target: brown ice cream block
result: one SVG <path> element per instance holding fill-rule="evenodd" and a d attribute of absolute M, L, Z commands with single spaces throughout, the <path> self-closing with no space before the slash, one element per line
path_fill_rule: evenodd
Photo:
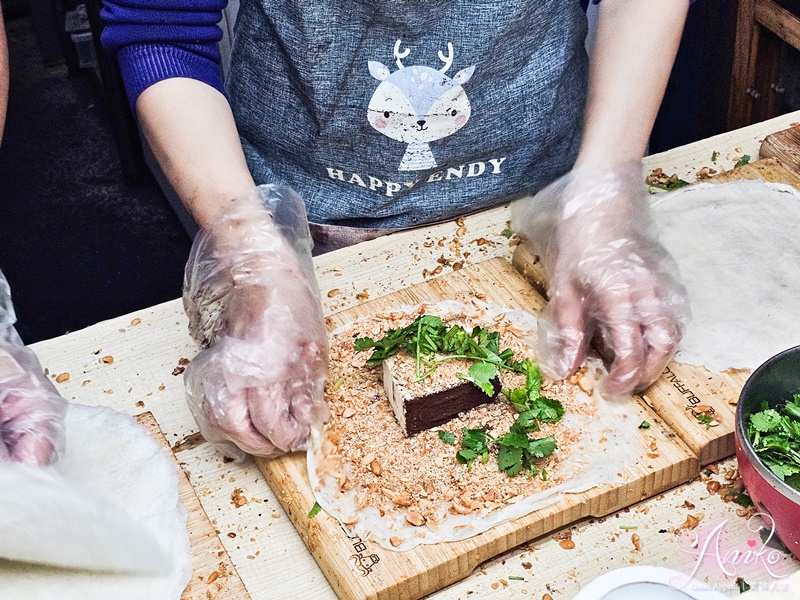
<path fill-rule="evenodd" d="M 385 390 L 397 421 L 407 437 L 443 424 L 461 413 L 494 400 L 501 387 L 499 379 L 492 380 L 494 394 L 490 397 L 471 382 L 458 378 L 456 373 L 467 373 L 472 362 L 461 360 L 456 360 L 440 363 L 436 371 L 428 377 L 420 381 L 415 381 L 415 359 L 402 353 L 386 359 L 383 363 L 383 381 Z"/>

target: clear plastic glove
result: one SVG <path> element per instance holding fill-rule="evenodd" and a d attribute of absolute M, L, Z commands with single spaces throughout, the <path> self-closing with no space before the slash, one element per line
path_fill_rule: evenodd
<path fill-rule="evenodd" d="M 327 337 L 311 257 L 312 245 L 302 199 L 288 187 L 260 186 L 248 197 L 236 200 L 196 237 L 186 268 L 183 299 L 192 335 L 203 348 L 186 368 L 185 381 L 189 406 L 206 440 L 220 444 L 223 452 L 239 459 L 246 453 L 267 457 L 305 448 L 312 430 L 320 428 L 328 414 L 323 395 L 327 366 Z"/>
<path fill-rule="evenodd" d="M 44 466 L 54 463 L 64 451 L 65 433 L 64 420 L 68 404 L 44 374 L 37 358 L 33 351 L 25 347 L 13 327 L 16 318 L 11 301 L 9 285 L 0 271 L 0 462 L 15 461 L 37 466 Z"/>
<path fill-rule="evenodd" d="M 677 279 L 677 266 L 658 240 L 651 220 L 642 171 L 638 162 L 607 170 L 579 169 L 566 175 L 533 197 L 521 199 L 512 205 L 512 225 L 542 258 L 550 278 L 548 288 L 549 302 L 539 320 L 539 357 L 543 370 L 554 379 L 565 379 L 582 364 L 592 337 L 609 364 L 608 374 L 603 383 L 604 392 L 611 395 L 624 394 L 644 389 L 658 378 L 677 347 L 689 318 L 689 309 L 685 290 Z"/>

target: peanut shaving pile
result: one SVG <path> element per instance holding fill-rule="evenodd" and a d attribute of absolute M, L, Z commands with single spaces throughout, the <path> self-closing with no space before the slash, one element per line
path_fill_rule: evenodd
<path fill-rule="evenodd" d="M 525 313 L 491 307 L 479 308 L 448 302 L 370 316 L 337 330 L 331 336 L 330 368 L 326 396 L 332 415 L 314 449 L 309 452 L 309 471 L 318 501 L 327 510 L 366 539 L 372 538 L 386 548 L 407 549 L 423 543 L 466 538 L 508 519 L 553 502 L 575 476 L 600 455 L 609 463 L 604 446 L 608 446 L 609 424 L 595 418 L 597 411 L 593 382 L 594 368 L 585 367 L 568 382 L 543 381 L 542 394 L 562 402 L 566 414 L 560 423 L 541 423 L 541 431 L 532 434 L 536 439 L 552 435 L 559 444 L 554 454 L 537 462 L 537 468 L 547 471 L 548 477 L 510 476 L 499 470 L 493 453 L 486 464 L 475 459 L 471 472 L 455 460 L 464 428 L 484 428 L 493 437 L 506 434 L 518 415 L 504 397 L 464 413 L 440 427 L 406 438 L 396 420 L 383 389 L 381 367 L 364 366 L 370 352 L 355 353 L 353 343 L 357 337 L 368 336 L 378 339 L 389 330 L 405 326 L 421 313 L 438 314 L 445 322 L 466 327 L 483 326 L 500 333 L 500 348 L 512 348 L 516 360 L 533 357 L 535 319 Z M 504 371 L 500 376 L 504 388 L 514 388 L 524 383 L 524 376 Z M 455 434 L 456 444 L 452 446 L 439 439 L 439 429 Z M 531 508 L 508 511 L 516 505 L 532 499 Z M 437 385 L 435 378 L 416 385 Z M 615 461 L 614 473 L 627 463 Z M 586 489 L 609 481 L 598 481 L 582 488 Z"/>

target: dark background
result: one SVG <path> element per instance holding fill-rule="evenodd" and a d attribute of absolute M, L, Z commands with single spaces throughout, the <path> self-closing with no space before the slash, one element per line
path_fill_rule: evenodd
<path fill-rule="evenodd" d="M 96 86 L 85 76 L 71 77 L 63 61 L 45 64 L 32 31 L 26 2 L 1 0 L 8 14 L 6 23 L 11 63 L 10 99 L 5 133 L 0 152 L 0 266 L 10 283 L 19 320 L 17 328 L 26 343 L 48 338 L 180 296 L 183 268 L 191 242 L 152 178 L 145 178 L 140 185 L 128 186 L 123 179 L 106 109 Z"/>
<path fill-rule="evenodd" d="M 51 337 L 180 296 L 183 268 L 191 242 L 152 178 L 146 175 L 138 185 L 128 185 L 122 174 L 111 127 L 114 104 L 104 101 L 104 95 L 90 74 L 66 66 L 60 56 L 47 51 L 41 42 L 54 34 L 39 23 L 36 37 L 32 31 L 29 0 L 1 0 L 6 13 L 11 65 L 11 89 L 6 132 L 0 152 L 0 266 L 11 283 L 18 314 L 20 333 L 27 343 Z M 684 38 L 651 141 L 651 152 L 661 151 L 725 131 L 737 3 L 733 0 L 697 0 L 690 10 Z M 795 52 L 785 52 L 781 80 L 786 91 L 780 100 L 782 113 L 800 107 L 800 63 Z M 800 0 L 783 2 L 789 9 L 800 9 Z M 43 4 L 63 5 L 69 0 L 42 0 Z"/>

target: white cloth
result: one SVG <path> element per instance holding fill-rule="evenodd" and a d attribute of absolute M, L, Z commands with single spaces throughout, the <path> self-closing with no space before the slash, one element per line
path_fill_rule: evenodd
<path fill-rule="evenodd" d="M 753 369 L 778 352 L 800 344 L 800 227 L 800 193 L 790 186 L 753 181 L 738 181 L 730 183 L 697 185 L 659 196 L 653 205 L 653 216 L 662 242 L 678 263 L 682 280 L 687 287 L 692 317 L 675 358 L 677 362 L 703 366 L 717 373 L 729 368 Z"/>
<path fill-rule="evenodd" d="M 178 474 L 173 462 L 132 418 L 108 408 L 71 405 L 66 419 L 67 449 L 63 458 L 53 467 L 41 469 L 13 463 L 0 464 L 0 597 L 4 600 L 68 599 L 83 600 L 177 600 L 191 577 L 191 560 L 185 510 L 178 496 Z"/>

